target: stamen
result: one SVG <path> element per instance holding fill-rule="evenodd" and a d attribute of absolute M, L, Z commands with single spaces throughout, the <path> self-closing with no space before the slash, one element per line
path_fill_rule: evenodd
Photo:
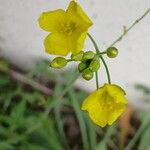
<path fill-rule="evenodd" d="M 59 26 L 61 26 L 60 32 L 70 36 L 71 34 L 72 36 L 72 34 L 76 29 L 76 24 L 73 22 L 69 22 L 71 21 L 64 23 L 63 23 Z"/>

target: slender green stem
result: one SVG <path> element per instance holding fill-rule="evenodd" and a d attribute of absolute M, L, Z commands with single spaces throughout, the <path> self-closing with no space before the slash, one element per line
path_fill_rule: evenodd
<path fill-rule="evenodd" d="M 88 36 L 92 42 L 95 48 L 96 52 L 99 56 L 102 61 L 103 64 L 105 68 L 108 80 L 108 83 L 111 84 L 111 80 L 109 70 L 107 65 L 102 55 L 99 54 L 101 53 L 95 41 L 92 36 L 88 33 Z M 98 80 L 97 78 L 96 80 Z M 97 81 L 96 82 L 97 84 Z"/>
<path fill-rule="evenodd" d="M 124 36 L 127 35 L 128 32 L 136 25 L 149 13 L 150 13 L 150 8 L 148 9 L 147 9 L 143 15 L 134 21 L 132 25 L 127 28 L 126 27 L 125 25 L 124 27 L 124 31 L 113 43 L 112 41 L 112 45 L 111 43 L 110 46 L 108 47 L 110 47 L 114 46 L 117 42 L 121 41 Z"/>
<path fill-rule="evenodd" d="M 107 52 L 105 51 L 101 52 L 100 51 L 99 55 L 107 54 Z"/>
<path fill-rule="evenodd" d="M 99 86 L 98 75 L 98 71 L 95 72 L 96 82 L 96 87 L 98 90 Z"/>
<path fill-rule="evenodd" d="M 74 61 L 71 59 L 67 59 L 67 63 L 68 62 Z"/>
<path fill-rule="evenodd" d="M 92 42 L 94 46 L 97 53 L 100 53 L 99 49 L 93 37 L 88 33 L 88 36 Z"/>
<path fill-rule="evenodd" d="M 111 80 L 109 70 L 107 65 L 103 57 L 101 55 L 100 57 L 101 59 L 105 68 L 107 75 L 109 85 L 110 83 L 111 85 Z"/>
<path fill-rule="evenodd" d="M 88 35 L 92 42 L 95 48 L 97 55 L 99 52 L 98 47 L 96 43 L 90 34 L 88 32 Z M 97 90 L 99 88 L 99 84 L 98 80 L 99 82 L 98 77 L 98 71 L 95 72 L 96 82 L 96 86 Z"/>

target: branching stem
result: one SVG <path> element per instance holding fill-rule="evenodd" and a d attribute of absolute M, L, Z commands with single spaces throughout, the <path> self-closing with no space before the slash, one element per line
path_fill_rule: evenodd
<path fill-rule="evenodd" d="M 150 14 L 150 8 L 148 9 L 147 9 L 143 15 L 134 21 L 132 25 L 127 28 L 128 27 L 124 26 L 124 31 L 113 43 L 112 41 L 112 45 L 111 43 L 109 47 L 111 47 L 115 45 L 117 43 L 122 40 L 124 36 L 126 36 L 129 31 L 136 25 L 147 15 L 148 15 L 149 12 Z"/>

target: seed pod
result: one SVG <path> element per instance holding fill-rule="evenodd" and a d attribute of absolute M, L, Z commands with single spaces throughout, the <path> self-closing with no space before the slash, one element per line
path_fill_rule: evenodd
<path fill-rule="evenodd" d="M 72 54 L 71 57 L 72 60 L 77 61 L 81 61 L 84 53 L 85 52 L 81 51 L 80 52 L 76 54 Z"/>
<path fill-rule="evenodd" d="M 118 49 L 114 47 L 109 47 L 106 51 L 107 55 L 109 58 L 113 58 L 117 57 L 118 53 Z"/>
<path fill-rule="evenodd" d="M 55 57 L 51 63 L 50 61 L 50 67 L 59 69 L 65 67 L 67 64 L 67 60 L 65 58 L 61 57 L 56 57 L 56 59 Z"/>
<path fill-rule="evenodd" d="M 93 59 L 95 55 L 92 51 L 89 51 L 85 52 L 83 56 L 83 60 L 85 60 L 85 61 L 89 59 Z"/>
<path fill-rule="evenodd" d="M 96 72 L 100 67 L 100 63 L 98 59 L 93 59 L 95 60 L 92 60 L 89 66 L 89 68 L 92 72 Z"/>
<path fill-rule="evenodd" d="M 82 76 L 85 80 L 91 80 L 93 77 L 93 72 L 88 68 L 84 70 L 83 69 Z"/>
<path fill-rule="evenodd" d="M 87 66 L 86 62 L 82 62 L 78 65 L 78 69 L 80 73 L 81 72 L 85 69 L 87 68 Z"/>

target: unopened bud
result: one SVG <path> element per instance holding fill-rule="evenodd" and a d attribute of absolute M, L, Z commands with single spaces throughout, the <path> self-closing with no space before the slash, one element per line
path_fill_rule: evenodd
<path fill-rule="evenodd" d="M 67 60 L 65 58 L 61 57 L 58 57 L 54 58 L 55 59 L 51 62 L 50 63 L 50 67 L 59 69 L 65 67 L 67 64 Z"/>
<path fill-rule="evenodd" d="M 88 51 L 86 52 L 85 52 L 83 56 L 83 60 L 93 59 L 95 55 L 92 51 Z"/>
<path fill-rule="evenodd" d="M 76 54 L 72 54 L 71 57 L 72 60 L 77 61 L 81 61 L 84 53 L 85 52 L 81 51 L 80 52 Z"/>
<path fill-rule="evenodd" d="M 78 66 L 79 73 L 80 72 L 81 72 L 85 69 L 87 68 L 87 64 L 85 62 L 81 62 Z"/>
<path fill-rule="evenodd" d="M 84 70 L 83 69 L 82 76 L 85 80 L 91 80 L 93 77 L 93 72 L 88 68 Z"/>
<path fill-rule="evenodd" d="M 100 67 L 100 63 L 99 60 L 92 60 L 89 66 L 89 68 L 92 72 L 96 72 Z"/>
<path fill-rule="evenodd" d="M 105 51 L 107 52 L 107 56 L 110 58 L 114 58 L 117 57 L 118 53 L 118 49 L 114 47 L 110 47 Z"/>

